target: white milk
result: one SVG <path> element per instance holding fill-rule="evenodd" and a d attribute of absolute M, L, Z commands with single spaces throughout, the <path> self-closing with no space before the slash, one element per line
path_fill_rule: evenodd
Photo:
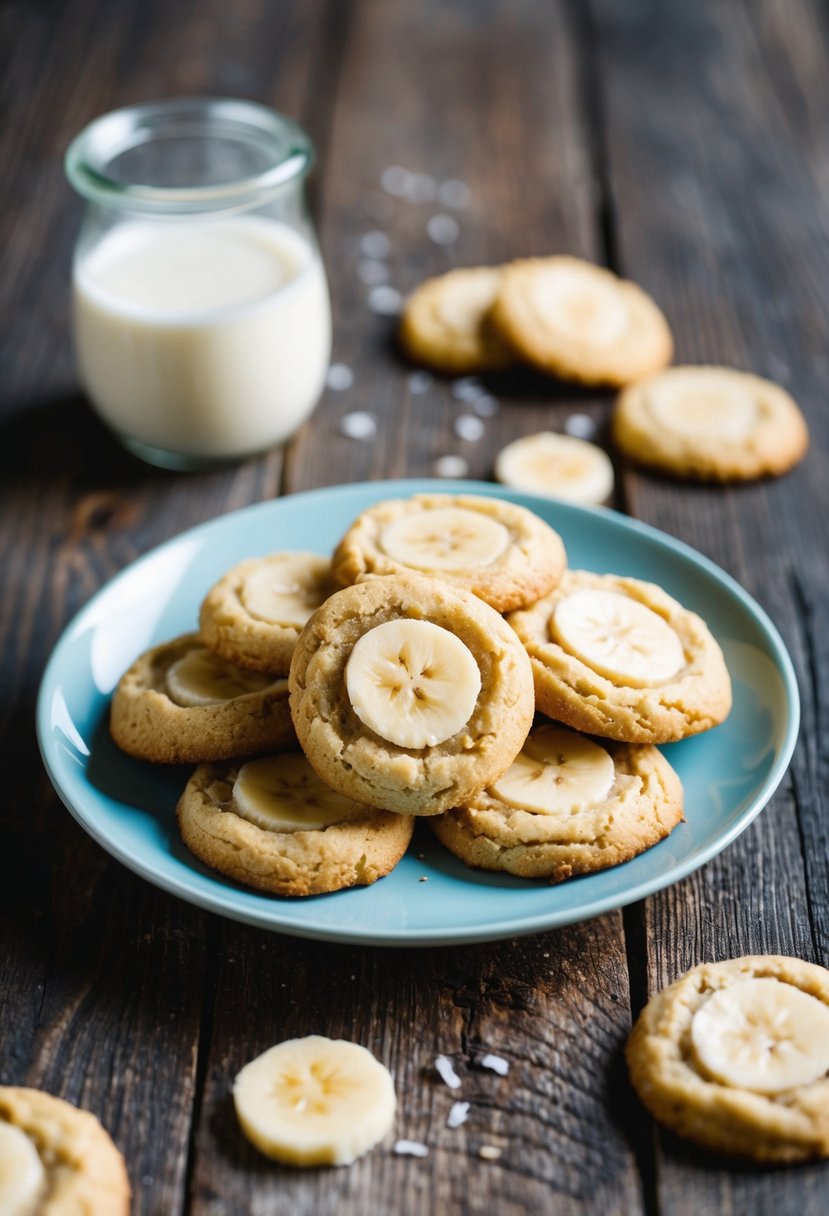
<path fill-rule="evenodd" d="M 102 418 L 117 432 L 158 449 L 204 459 L 240 456 L 285 440 L 308 417 L 320 395 L 330 355 L 331 318 L 324 272 L 317 252 L 287 225 L 257 218 L 243 217 L 216 222 L 128 222 L 117 227 L 74 265 L 74 322 L 78 361 L 84 387 Z"/>

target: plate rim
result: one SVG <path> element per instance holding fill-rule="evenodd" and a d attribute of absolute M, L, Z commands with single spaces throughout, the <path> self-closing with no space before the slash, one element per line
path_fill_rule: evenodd
<path fill-rule="evenodd" d="M 761 604 L 727 571 L 685 542 L 652 525 L 610 508 L 583 506 L 482 481 L 417 478 L 342 483 L 283 495 L 225 512 L 187 528 L 136 557 L 98 588 L 61 629 L 42 673 L 36 704 L 36 736 L 43 764 L 58 797 L 86 833 L 113 858 L 156 887 L 206 911 L 273 932 L 301 938 L 345 944 L 394 947 L 443 946 L 480 943 L 553 930 L 619 910 L 678 883 L 730 846 L 768 804 L 785 776 L 798 739 L 800 720 L 800 696 L 794 665 L 781 634 Z M 473 494 L 504 498 L 530 508 L 551 506 L 575 517 L 594 515 L 611 521 L 614 525 L 643 536 L 705 571 L 714 581 L 724 586 L 761 628 L 782 681 L 787 713 L 779 752 L 760 790 L 728 829 L 698 853 L 670 867 L 668 872 L 645 879 L 620 893 L 601 896 L 574 908 L 502 921 L 496 926 L 455 930 L 452 926 L 413 931 L 407 928 L 365 931 L 356 927 L 299 923 L 270 914 L 281 906 L 274 903 L 261 913 L 227 902 L 223 894 L 201 893 L 183 880 L 160 874 L 132 855 L 97 825 L 93 816 L 74 804 L 51 760 L 51 695 L 55 671 L 82 621 L 100 599 L 143 564 L 157 559 L 159 554 L 227 521 L 280 509 L 285 503 L 310 498 L 317 502 L 351 493 L 375 495 L 379 498 L 418 493 Z"/>

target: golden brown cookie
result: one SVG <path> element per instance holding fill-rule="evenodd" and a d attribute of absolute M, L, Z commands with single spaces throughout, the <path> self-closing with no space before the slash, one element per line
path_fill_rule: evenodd
<path fill-rule="evenodd" d="M 723 721 L 731 708 L 731 685 L 721 650 L 703 620 L 654 584 L 615 575 L 599 575 L 583 571 L 568 571 L 556 589 L 529 609 L 511 614 L 508 619 L 530 654 L 535 682 L 537 707 L 548 716 L 583 731 L 625 742 L 654 743 L 674 741 L 706 730 Z"/>
<path fill-rule="evenodd" d="M 829 970 L 797 959 L 771 955 L 752 956 L 698 966 L 649 1000 L 630 1035 L 626 1054 L 633 1086 L 654 1117 L 678 1133 L 716 1151 L 765 1162 L 788 1163 L 829 1157 Z"/>
<path fill-rule="evenodd" d="M 510 765 L 527 735 L 533 716 L 532 675 L 526 653 L 512 630 L 494 610 L 473 595 L 426 577 L 411 574 L 371 580 L 345 589 L 329 599 L 310 619 L 297 643 L 290 675 L 291 711 L 299 740 L 314 768 L 327 784 L 356 800 L 411 815 L 433 815 L 466 800 L 497 777 Z"/>
<path fill-rule="evenodd" d="M 612 463 L 604 450 L 592 443 L 578 437 L 546 431 L 524 436 L 506 445 L 497 455 L 494 470 L 496 479 L 503 484 L 522 491 L 586 505 L 598 505 L 608 501 L 614 490 L 614 475 Z"/>
<path fill-rule="evenodd" d="M 499 291 L 501 272 L 497 266 L 459 269 L 423 282 L 406 301 L 399 336 L 402 349 L 412 361 L 449 375 L 461 375 L 505 367 L 516 361 L 512 350 L 489 324 L 488 313 Z"/>
<path fill-rule="evenodd" d="M 196 762 L 249 755 L 288 745 L 295 739 L 289 713 L 287 681 L 237 667 L 207 650 L 195 634 L 189 634 L 151 649 L 138 658 L 119 681 L 111 704 L 110 729 L 116 745 L 137 758 L 163 763 Z"/>
<path fill-rule="evenodd" d="M 503 269 L 501 287 L 490 314 L 492 323 L 521 357 L 550 374 L 590 384 L 626 385 L 669 364 L 674 344 L 667 321 L 650 296 L 633 283 L 620 279 L 608 270 L 573 257 L 557 256 L 516 261 Z"/>
<path fill-rule="evenodd" d="M 61 1099 L 32 1088 L 0 1086 L 0 1211 L 11 1215 L 35 1213 L 54 1216 L 127 1216 L 130 1205 L 130 1185 L 122 1155 L 95 1116 Z"/>
<path fill-rule="evenodd" d="M 249 559 L 236 565 L 208 592 L 200 611 L 200 637 L 204 645 L 231 662 L 253 670 L 286 676 L 297 637 L 312 612 L 335 590 L 329 559 L 310 552 L 279 552 L 266 557 Z"/>
<path fill-rule="evenodd" d="M 331 561 L 336 579 L 347 586 L 368 576 L 400 574 L 410 570 L 471 591 L 501 613 L 532 603 L 557 585 L 567 563 L 564 547 L 557 533 L 528 509 L 494 498 L 420 493 L 407 500 L 386 500 L 366 510 L 356 519 L 338 545 Z"/>
<path fill-rule="evenodd" d="M 565 727 L 547 723 L 533 729 L 517 758 L 503 776 L 465 805 L 449 811 L 430 822 L 440 841 L 470 866 L 556 882 L 575 876 L 609 868 L 633 857 L 665 838 L 682 819 L 683 795 L 680 780 L 663 755 L 654 746 L 619 744 L 608 750 Z"/>
<path fill-rule="evenodd" d="M 670 369 L 629 387 L 619 395 L 612 421 L 612 437 L 622 453 L 633 461 L 683 477 L 717 481 L 744 480 L 785 473 L 805 456 L 808 445 L 808 429 L 800 410 L 787 392 L 768 380 L 728 368 L 683 366 Z"/>
<path fill-rule="evenodd" d="M 390 872 L 404 854 L 414 829 L 411 818 L 359 804 L 333 791 L 323 783 L 300 752 L 294 751 L 251 761 L 199 766 L 189 781 L 176 810 L 183 841 L 192 852 L 213 869 L 245 885 L 283 896 L 313 895 L 371 883 Z"/>

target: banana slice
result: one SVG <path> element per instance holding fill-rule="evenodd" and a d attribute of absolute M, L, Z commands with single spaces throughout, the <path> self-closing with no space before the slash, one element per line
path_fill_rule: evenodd
<path fill-rule="evenodd" d="M 495 461 L 495 476 L 499 482 L 517 489 L 584 504 L 601 504 L 611 495 L 614 485 L 613 467 L 607 454 L 599 447 L 582 439 L 550 432 L 541 432 L 514 441 L 501 450 Z"/>
<path fill-rule="evenodd" d="M 177 705 L 188 708 L 215 704 L 281 684 L 287 686 L 287 680 L 275 681 L 271 675 L 247 670 L 225 660 L 203 647 L 195 647 L 168 668 L 166 675 L 167 694 Z"/>
<path fill-rule="evenodd" d="M 767 1094 L 778 1093 L 811 1083 L 825 1076 L 829 1067 L 829 1008 L 822 1001 L 791 985 L 770 976 L 749 979 L 716 991 L 694 1015 L 691 1025 L 692 1046 L 699 1062 L 717 1079 L 731 1086 Z"/>
<path fill-rule="evenodd" d="M 564 597 L 558 604 L 550 620 L 551 638 L 599 674 L 615 682 L 632 687 L 646 687 L 661 684 L 675 676 L 685 665 L 684 651 L 679 637 L 664 619 L 640 602 L 617 592 L 581 590 Z"/>
<path fill-rule="evenodd" d="M 531 733 L 518 756 L 507 771 L 489 790 L 506 805 L 526 811 L 547 815 L 569 814 L 604 801 L 615 782 L 615 768 L 613 760 L 607 751 L 579 734 L 551 725 L 545 725 Z"/>
<path fill-rule="evenodd" d="M 33 1216 L 39 1207 L 38 1203 L 45 1186 L 46 1176 L 42 1161 L 32 1140 L 20 1128 L 0 1120 L 0 1211 L 5 1216 Z"/>
<path fill-rule="evenodd" d="M 448 507 L 401 516 L 383 528 L 379 537 L 379 546 L 385 554 L 403 565 L 422 571 L 459 571 L 491 565 L 510 545 L 510 534 L 502 524 L 482 514 L 459 507 Z"/>
<path fill-rule="evenodd" d="M 354 1043 L 315 1036 L 281 1042 L 246 1065 L 234 1080 L 233 1095 L 237 1116 L 245 1134 L 258 1149 L 271 1158 L 297 1166 L 350 1164 L 373 1147 L 391 1130 L 397 1105 L 391 1074 L 364 1048 Z"/>
<path fill-rule="evenodd" d="M 372 810 L 331 790 L 317 775 L 303 754 L 293 752 L 246 762 L 240 769 L 233 786 L 233 796 L 237 814 L 266 831 L 287 832 L 318 830 L 354 818 L 373 814 Z"/>
<path fill-rule="evenodd" d="M 442 743 L 463 727 L 473 712 L 481 687 L 481 675 L 474 656 L 462 641 L 447 630 L 429 621 L 403 619 L 385 622 L 364 634 L 355 645 L 346 666 L 345 679 L 350 702 L 360 720 L 383 739 L 402 747 L 418 749 Z"/>
<path fill-rule="evenodd" d="M 240 590 L 240 599 L 250 615 L 269 624 L 290 627 L 302 627 L 327 596 L 326 581 L 330 574 L 330 563 L 328 559 L 309 553 L 286 553 L 267 559 L 246 577 Z"/>
<path fill-rule="evenodd" d="M 729 371 L 717 375 L 717 369 L 701 368 L 676 369 L 669 375 L 655 379 L 645 395 L 651 417 L 669 432 L 688 438 L 715 437 L 727 442 L 739 442 L 749 438 L 755 429 L 760 417 L 757 400 L 741 382 L 740 377 Z"/>

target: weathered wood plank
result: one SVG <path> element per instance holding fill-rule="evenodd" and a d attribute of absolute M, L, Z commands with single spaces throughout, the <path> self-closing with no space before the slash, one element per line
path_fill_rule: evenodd
<path fill-rule="evenodd" d="M 282 469 L 278 452 L 229 472 L 187 478 L 155 473 L 125 456 L 76 394 L 69 347 L 67 302 L 70 252 L 82 210 L 62 177 L 61 154 L 72 135 L 93 116 L 123 103 L 182 92 L 254 93 L 300 115 L 309 100 L 322 32 L 322 4 L 269 5 L 262 0 L 240 0 L 233 8 L 211 1 L 183 12 L 161 3 L 107 5 L 91 0 L 73 0 L 59 7 L 8 5 L 3 12 L 5 122 L 0 136 L 9 200 L 0 215 L 3 326 L 0 332 L 0 442 L 4 463 L 0 539 L 5 564 L 0 599 L 0 649 L 4 672 L 1 717 L 7 763 L 3 848 L 0 852 L 0 1023 L 0 1078 L 4 1083 L 33 1084 L 87 1106 L 99 1115 L 124 1151 L 136 1197 L 134 1212 L 173 1215 L 183 1210 L 205 971 L 213 943 L 208 919 L 138 880 L 110 859 L 72 822 L 49 786 L 34 742 L 33 715 L 37 683 L 48 652 L 70 615 L 110 576 L 137 554 L 192 523 L 276 492 Z"/>
<path fill-rule="evenodd" d="M 828 489 L 821 457 L 829 432 L 822 400 L 827 357 L 822 341 L 829 318 L 829 224 L 816 185 L 827 161 L 816 135 L 825 126 L 825 78 L 817 86 L 815 62 L 826 62 L 825 30 L 811 4 L 753 6 L 634 3 L 619 6 L 596 0 L 597 80 L 603 93 L 607 173 L 620 269 L 650 288 L 667 309 L 678 338 L 678 361 L 725 363 L 766 374 L 790 388 L 808 416 L 815 442 L 807 463 L 782 481 L 726 490 L 685 488 L 654 477 L 627 475 L 628 500 L 638 514 L 702 549 L 734 574 L 772 613 L 793 650 L 805 699 L 807 738 L 784 785 L 759 821 L 727 852 L 684 883 L 647 901 L 648 990 L 659 988 L 699 961 L 755 952 L 780 951 L 826 962 L 826 901 L 825 758 L 813 738 L 825 705 L 826 649 L 816 628 L 817 608 L 828 582 L 823 514 Z M 827 1171 L 819 1167 L 785 1173 L 728 1168 L 661 1135 L 657 1157 L 658 1197 L 664 1211 L 823 1211 Z M 814 92 L 800 79 L 801 63 L 810 63 Z"/>
<path fill-rule="evenodd" d="M 618 1051 L 629 1024 L 628 983 L 620 914 L 528 941 L 454 950 L 380 951 L 298 943 L 227 925 L 192 1178 L 192 1213 L 283 1212 L 345 1216 L 370 1210 L 422 1213 L 635 1212 L 641 1209 L 641 1187 L 622 1112 L 630 1096 L 618 1084 Z M 357 271 L 360 236 L 378 229 L 390 236 L 392 284 L 405 292 L 426 275 L 457 265 L 493 262 L 521 254 L 566 250 L 594 257 L 598 247 L 589 141 L 583 110 L 578 37 L 565 5 L 539 7 L 532 2 L 452 5 L 389 5 L 370 0 L 352 6 L 329 151 L 318 185 L 322 241 L 335 301 L 335 358 L 355 370 L 354 389 L 326 395 L 315 417 L 289 449 L 285 486 L 292 491 L 344 480 L 430 473 L 434 458 L 449 451 L 466 455 L 473 475 L 489 475 L 494 453 L 508 438 L 562 422 L 573 409 L 599 411 L 600 400 L 529 377 L 507 378 L 501 410 L 477 445 L 457 440 L 451 422 L 463 410 L 440 379 L 424 395 L 410 396 L 405 369 L 390 343 L 393 322 L 370 313 Z M 234 1074 L 247 1059 L 281 1038 L 314 1032 L 353 1038 L 375 1050 L 394 1072 L 401 1105 L 395 1135 L 428 1143 L 427 1160 L 392 1156 L 386 1146 L 346 1171 L 295 1173 L 264 1163 L 237 1133 L 229 1095 Z M 388 198 L 378 189 L 382 169 L 398 163 L 415 172 L 467 181 L 473 193 L 456 244 L 444 249 L 429 242 L 425 222 L 440 208 Z M 354 409 L 369 409 L 379 418 L 376 442 L 359 444 L 338 434 L 340 418 Z M 455 1059 L 464 1081 L 461 1095 L 452 1095 L 433 1075 L 433 1059 L 441 1051 Z M 474 1066 L 484 1047 L 505 1056 L 513 1065 L 504 1081 Z M 473 1102 L 469 1122 L 454 1132 L 444 1126 L 454 1096 Z M 476 1156 L 482 1143 L 504 1148 L 501 1160 L 489 1163 Z"/>

